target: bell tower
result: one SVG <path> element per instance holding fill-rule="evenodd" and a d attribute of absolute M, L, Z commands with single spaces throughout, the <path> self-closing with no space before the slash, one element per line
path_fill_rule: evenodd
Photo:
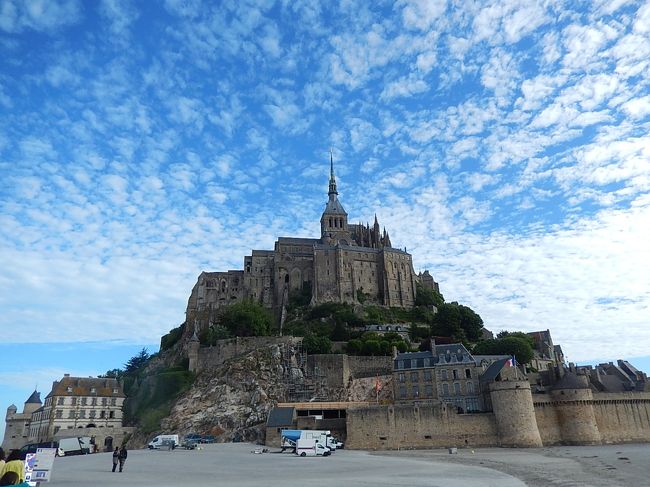
<path fill-rule="evenodd" d="M 323 243 L 334 244 L 340 243 L 346 245 L 351 245 L 352 239 L 348 227 L 348 215 L 339 201 L 333 165 L 333 159 L 332 152 L 330 149 L 330 174 L 328 196 L 328 201 L 325 209 L 321 217 L 321 240 Z"/>

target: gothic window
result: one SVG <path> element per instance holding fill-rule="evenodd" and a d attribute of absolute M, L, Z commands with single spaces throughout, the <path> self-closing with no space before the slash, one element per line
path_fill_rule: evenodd
<path fill-rule="evenodd" d="M 329 227 L 332 227 L 333 225 L 332 219 L 330 216 L 329 221 Z"/>
<path fill-rule="evenodd" d="M 226 284 L 225 280 L 222 280 L 221 285 L 221 292 L 225 292 L 226 290 Z"/>

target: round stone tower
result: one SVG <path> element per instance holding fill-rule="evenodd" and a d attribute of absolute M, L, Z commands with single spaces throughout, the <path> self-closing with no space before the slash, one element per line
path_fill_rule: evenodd
<path fill-rule="evenodd" d="M 593 396 L 587 377 L 573 372 L 567 372 L 552 388 L 550 394 L 554 403 L 562 437 L 563 444 L 572 445 L 590 445 L 601 444 L 601 436 L 596 421 L 592 404 Z"/>
<path fill-rule="evenodd" d="M 493 410 L 496 421 L 499 445 L 503 447 L 539 447 L 543 446 L 537 425 L 529 382 L 525 379 L 515 379 L 492 382 L 489 387 Z"/>

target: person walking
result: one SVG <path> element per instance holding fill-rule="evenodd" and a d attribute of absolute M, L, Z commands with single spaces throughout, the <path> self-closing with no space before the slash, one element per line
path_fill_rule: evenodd
<path fill-rule="evenodd" d="M 119 461 L 119 449 L 120 448 L 116 447 L 113 453 L 112 458 L 113 467 L 112 468 L 112 472 L 115 472 Z"/>
<path fill-rule="evenodd" d="M 25 468 L 24 463 L 21 459 L 20 450 L 12 450 L 8 456 L 5 464 L 0 472 L 0 478 L 4 477 L 7 472 L 14 472 L 18 475 L 19 482 L 24 482 L 24 470 Z"/>
<path fill-rule="evenodd" d="M 119 457 L 118 455 L 119 463 L 119 472 L 123 471 L 124 464 L 127 458 L 128 453 L 126 447 L 123 445 L 119 451 Z"/>

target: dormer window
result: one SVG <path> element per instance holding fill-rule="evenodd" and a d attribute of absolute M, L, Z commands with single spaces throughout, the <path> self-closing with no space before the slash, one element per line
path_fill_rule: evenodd
<path fill-rule="evenodd" d="M 96 394 L 96 388 L 94 387 L 93 386 L 90 390 L 90 392 L 94 394 L 95 392 Z"/>
<path fill-rule="evenodd" d="M 68 386 L 66 389 L 67 392 L 72 392 L 72 390 L 73 390 L 71 386 Z"/>
<path fill-rule="evenodd" d="M 119 392 L 117 388 L 114 388 L 113 390 L 113 394 L 118 394 L 118 392 Z"/>

